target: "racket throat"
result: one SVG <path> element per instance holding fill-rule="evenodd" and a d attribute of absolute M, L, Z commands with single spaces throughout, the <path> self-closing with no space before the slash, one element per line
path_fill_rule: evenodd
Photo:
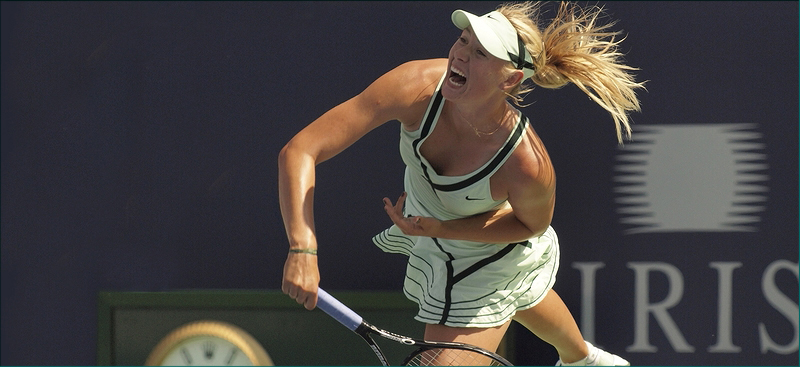
<path fill-rule="evenodd" d="M 364 339 L 373 351 L 380 361 L 383 366 L 390 366 L 389 362 L 384 354 L 381 349 L 369 334 L 377 329 L 363 320 L 362 322 L 354 331 Z"/>

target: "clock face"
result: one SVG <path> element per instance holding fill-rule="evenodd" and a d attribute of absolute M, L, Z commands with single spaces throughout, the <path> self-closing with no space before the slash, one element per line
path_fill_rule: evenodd
<path fill-rule="evenodd" d="M 255 338 L 244 330 L 234 325 L 225 322 L 210 320 L 201 320 L 184 325 L 174 330 L 162 339 L 150 354 L 145 362 L 147 366 L 162 365 L 232 366 L 273 365 L 271 358 Z"/>
<path fill-rule="evenodd" d="M 167 353 L 161 364 L 167 366 L 187 366 L 191 365 L 202 366 L 252 366 L 253 362 L 248 358 L 242 350 L 227 340 L 212 336 L 207 336 L 203 335 L 190 338 L 178 344 Z"/>

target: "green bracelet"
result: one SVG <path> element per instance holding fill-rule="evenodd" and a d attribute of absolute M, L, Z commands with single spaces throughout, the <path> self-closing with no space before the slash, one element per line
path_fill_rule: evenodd
<path fill-rule="evenodd" d="M 313 255 L 317 255 L 317 251 L 316 249 L 304 248 L 293 248 L 288 250 L 291 253 L 301 253 Z"/>

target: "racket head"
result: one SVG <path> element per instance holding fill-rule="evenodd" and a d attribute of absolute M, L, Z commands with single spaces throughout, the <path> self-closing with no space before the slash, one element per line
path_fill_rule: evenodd
<path fill-rule="evenodd" d="M 405 366 L 511 366 L 511 363 L 499 355 L 465 345 L 459 348 L 449 347 L 439 347 L 441 348 L 423 346 L 417 349 L 406 357 L 402 364 Z"/>

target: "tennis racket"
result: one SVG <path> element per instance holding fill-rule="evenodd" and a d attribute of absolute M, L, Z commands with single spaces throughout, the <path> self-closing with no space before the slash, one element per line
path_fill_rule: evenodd
<path fill-rule="evenodd" d="M 370 335 L 376 335 L 389 340 L 406 345 L 419 347 L 403 360 L 402 365 L 417 366 L 444 365 L 465 365 L 509 366 L 513 365 L 500 355 L 475 346 L 461 343 L 449 342 L 432 342 L 400 335 L 380 329 L 370 324 L 355 312 L 320 288 L 318 292 L 318 301 L 317 306 L 330 316 L 363 338 L 375 353 L 384 366 L 388 366 L 389 364 L 384 354 Z"/>

